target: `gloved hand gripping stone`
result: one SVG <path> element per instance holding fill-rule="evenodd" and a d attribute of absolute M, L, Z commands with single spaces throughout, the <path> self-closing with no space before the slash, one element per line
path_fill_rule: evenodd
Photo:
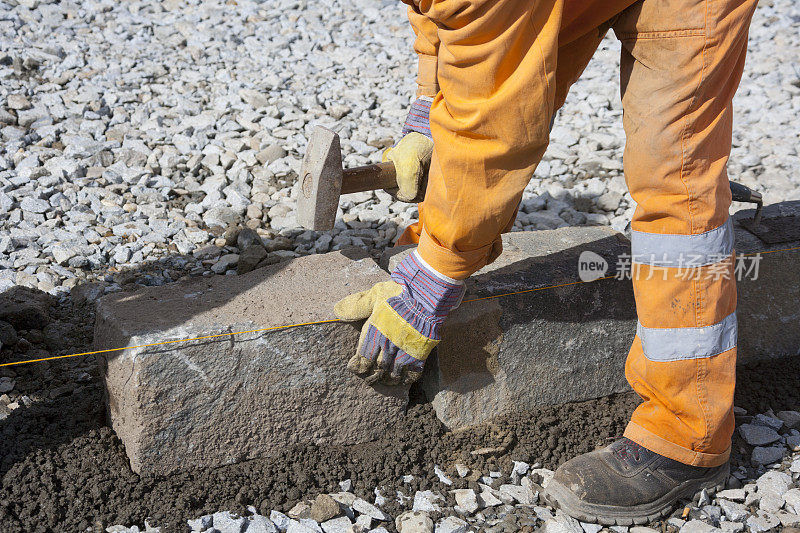
<path fill-rule="evenodd" d="M 348 296 L 336 304 L 334 311 L 339 318 L 346 321 L 367 320 L 363 327 L 356 354 L 349 360 L 348 369 L 360 375 L 365 375 L 368 383 L 383 382 L 387 384 L 411 383 L 420 377 L 427 357 L 441 339 L 440 328 L 448 313 L 460 303 L 465 290 L 463 282 L 445 277 L 428 266 L 416 252 L 406 257 L 393 272 L 392 281 L 379 283 L 366 291 Z"/>

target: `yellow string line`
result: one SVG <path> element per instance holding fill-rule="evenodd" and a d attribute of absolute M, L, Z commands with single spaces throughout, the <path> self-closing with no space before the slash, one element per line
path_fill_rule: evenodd
<path fill-rule="evenodd" d="M 147 344 L 128 346 L 120 348 L 108 349 L 80 353 L 13 362 L 0 364 L 0 367 L 68 358 L 82 356 L 126 350 L 170 344 L 175 343 L 202 340 L 250 333 L 261 332 L 311 325 L 340 322 L 340 319 L 330 319 L 320 321 L 301 323 L 279 326 L 234 332 L 223 333 L 197 337 L 179 339 Z"/>
<path fill-rule="evenodd" d="M 610 276 L 601 277 L 590 281 L 578 281 L 561 284 L 542 287 L 538 287 L 514 292 L 504 293 L 477 298 L 465 300 L 462 303 L 467 303 L 472 302 L 497 298 L 508 296 L 528 293 L 538 291 L 574 285 L 614 278 L 617 276 L 615 274 Z"/>
<path fill-rule="evenodd" d="M 329 319 L 327 320 L 301 323 L 263 328 L 234 332 L 223 333 L 189 338 L 179 339 L 147 344 L 127 346 L 120 348 L 108 349 L 72 354 L 20 361 L 0 364 L 0 367 L 18 365 L 76 357 L 127 350 L 184 342 L 194 341 L 252 333 L 278 330 L 304 326 L 341 322 L 339 319 Z M 491 295 L 486 297 L 464 300 L 464 303 L 503 297 L 554 288 L 584 283 L 587 283 L 583 281 L 579 281 L 563 284 L 536 288 L 513 292 Z M 606 276 L 593 281 L 612 278 L 616 276 Z"/>
<path fill-rule="evenodd" d="M 791 251 L 800 250 L 800 247 L 794 247 L 790 248 L 772 250 L 742 254 L 736 254 L 739 255 L 745 256 L 764 255 L 779 252 Z"/>
<path fill-rule="evenodd" d="M 338 318 L 325 320 L 270 327 L 234 332 L 223 333 L 196 337 L 179 339 L 139 345 L 135 345 L 112 349 L 108 349 L 72 354 L 20 361 L 0 364 L 0 367 L 12 366 L 47 361 L 105 353 L 178 343 L 195 341 L 253 333 L 279 330 L 312 325 L 341 322 Z M 616 278 L 616 274 L 598 278 L 591 281 L 578 281 L 499 294 L 465 300 L 464 303 L 486 300 L 550 289 Z M 746 256 L 778 252 L 800 250 L 800 247 L 789 248 L 739 255 Z"/>

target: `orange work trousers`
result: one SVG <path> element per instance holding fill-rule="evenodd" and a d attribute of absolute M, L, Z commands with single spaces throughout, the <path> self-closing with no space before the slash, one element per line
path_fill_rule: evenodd
<path fill-rule="evenodd" d="M 626 140 L 624 163 L 626 182 L 637 206 L 632 222 L 633 283 L 639 322 L 626 365 L 626 378 L 642 400 L 624 434 L 648 449 L 687 464 L 710 467 L 727 461 L 734 424 L 732 415 L 737 337 L 733 237 L 728 214 L 731 198 L 726 171 L 732 136 L 732 99 L 743 71 L 749 23 L 758 0 L 428 0 L 405 0 L 416 36 L 415 49 L 419 56 L 418 94 L 434 96 L 430 119 L 435 149 L 424 203 L 420 206 L 420 222 L 410 227 L 399 242 L 418 242 L 418 251 L 429 264 L 447 276 L 464 279 L 501 254 L 500 234 L 511 227 L 524 189 L 548 145 L 549 123 L 610 27 L 622 43 L 620 78 Z"/>

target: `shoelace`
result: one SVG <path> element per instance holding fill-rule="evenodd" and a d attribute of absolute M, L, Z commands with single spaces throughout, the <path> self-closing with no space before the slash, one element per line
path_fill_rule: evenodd
<path fill-rule="evenodd" d="M 623 438 L 617 446 L 615 446 L 614 453 L 622 460 L 628 460 L 633 459 L 633 461 L 637 463 L 641 461 L 643 447 L 629 439 Z"/>

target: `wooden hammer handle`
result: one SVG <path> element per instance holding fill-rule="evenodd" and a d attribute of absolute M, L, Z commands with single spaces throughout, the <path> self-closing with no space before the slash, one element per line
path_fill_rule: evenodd
<path fill-rule="evenodd" d="M 345 194 L 359 192 L 381 189 L 397 189 L 397 184 L 394 163 L 390 161 L 369 165 L 345 169 L 343 171 L 341 194 Z"/>

